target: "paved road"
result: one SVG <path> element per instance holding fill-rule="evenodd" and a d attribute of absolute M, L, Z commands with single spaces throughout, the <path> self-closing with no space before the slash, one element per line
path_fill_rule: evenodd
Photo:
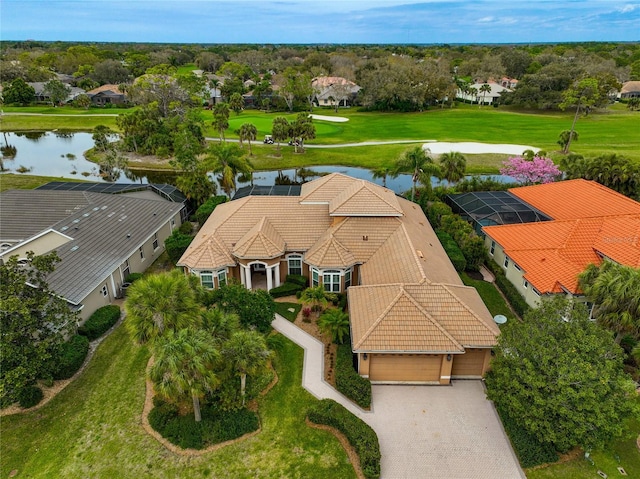
<path fill-rule="evenodd" d="M 364 411 L 337 391 L 323 379 L 324 346 L 321 342 L 282 317 L 276 315 L 272 327 L 305 349 L 302 382 L 303 387 L 318 398 L 330 398 L 340 403 L 371 426 L 378 434 L 382 456 L 381 467 L 381 479 L 526 479 L 519 465 L 491 402 L 486 400 L 482 381 L 454 381 L 453 386 L 402 386 L 380 385 L 373 386 L 373 405 L 371 411 Z"/>

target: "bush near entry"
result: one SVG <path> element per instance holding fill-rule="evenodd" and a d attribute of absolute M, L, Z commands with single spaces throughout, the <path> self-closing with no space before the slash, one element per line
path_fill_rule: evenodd
<path fill-rule="evenodd" d="M 101 336 L 117 322 L 121 315 L 120 307 L 116 305 L 107 305 L 96 310 L 78 330 L 78 334 L 85 336 L 91 341 Z"/>
<path fill-rule="evenodd" d="M 372 395 L 371 384 L 369 380 L 361 376 L 354 370 L 353 366 L 352 353 L 349 339 L 343 344 L 338 346 L 337 351 L 335 376 L 336 378 L 336 389 L 361 407 L 366 409 L 370 407 Z"/>
<path fill-rule="evenodd" d="M 378 438 L 374 430 L 363 421 L 351 413 L 341 405 L 330 399 L 324 399 L 309 409 L 307 416 L 310 421 L 317 424 L 323 424 L 335 428 L 345 435 L 348 441 L 354 448 L 360 459 L 360 465 L 364 475 L 368 479 L 376 479 L 380 477 L 380 460 L 381 456 L 379 446 Z"/>

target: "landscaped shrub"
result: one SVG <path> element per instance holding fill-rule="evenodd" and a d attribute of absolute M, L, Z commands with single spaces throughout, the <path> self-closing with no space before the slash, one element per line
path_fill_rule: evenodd
<path fill-rule="evenodd" d="M 191 235 L 193 232 L 193 226 L 191 222 L 187 221 L 183 222 L 178 229 L 179 232 L 185 235 Z"/>
<path fill-rule="evenodd" d="M 337 349 L 336 366 L 335 377 L 337 390 L 363 408 L 369 408 L 371 404 L 372 393 L 371 384 L 369 380 L 359 375 L 353 368 L 352 353 L 350 346 L 350 341 L 345 341 L 345 344 L 339 345 Z"/>
<path fill-rule="evenodd" d="M 192 414 L 181 416 L 176 406 L 154 398 L 154 408 L 150 411 L 148 419 L 151 427 L 172 443 L 182 448 L 201 449 L 210 445 L 238 438 L 247 433 L 257 430 L 259 426 L 259 420 L 256 413 L 245 409 L 223 412 L 207 405 L 201 408 L 202 421 L 197 424 Z"/>
<path fill-rule="evenodd" d="M 457 244 L 449 234 L 445 232 L 441 231 L 436 231 L 436 234 L 442 245 L 445 251 L 452 263 L 456 271 L 460 272 L 465 271 L 466 267 L 466 260 L 462 252 Z"/>
<path fill-rule="evenodd" d="M 439 201 L 437 201 L 430 204 L 427 209 L 427 216 L 430 223 L 434 229 L 440 227 L 441 219 L 442 216 L 449 215 L 453 213 L 451 207 L 444 203 Z"/>
<path fill-rule="evenodd" d="M 25 408 L 30 408 L 38 404 L 42 400 L 44 396 L 42 390 L 38 386 L 34 385 L 28 385 L 21 390 L 18 394 L 18 400 L 20 407 Z"/>
<path fill-rule="evenodd" d="M 459 245 L 467 264 L 467 270 L 474 271 L 479 271 L 480 266 L 486 261 L 487 255 L 484 243 L 484 241 L 474 233 L 464 238 Z"/>
<path fill-rule="evenodd" d="M 358 455 L 360 460 L 360 465 L 364 475 L 368 479 L 376 479 L 380 477 L 380 460 L 381 456 L 379 446 L 378 438 L 374 430 L 363 421 L 351 413 L 341 405 L 331 399 L 324 399 L 308 410 L 307 417 L 312 423 L 327 425 L 336 429 L 343 433 Z"/>
<path fill-rule="evenodd" d="M 521 317 L 523 317 L 525 313 L 531 309 L 523 297 L 512 283 L 507 279 L 505 274 L 501 267 L 494 261 L 487 261 L 487 265 L 494 275 L 496 279 L 495 281 L 496 285 L 500 289 L 515 312 Z"/>
<path fill-rule="evenodd" d="M 193 240 L 191 236 L 182 234 L 179 230 L 174 230 L 171 236 L 168 237 L 165 241 L 165 247 L 168 255 L 173 264 L 177 263 L 182 255 Z"/>
<path fill-rule="evenodd" d="M 297 284 L 292 283 L 286 282 L 281 285 L 268 291 L 273 298 L 276 298 L 294 295 L 299 291 L 303 291 L 304 287 Z"/>
<path fill-rule="evenodd" d="M 505 430 L 518 457 L 520 464 L 523 468 L 529 468 L 537 465 L 554 462 L 558 461 L 558 455 L 553 446 L 547 443 L 541 443 L 534 435 L 530 434 L 509 417 L 504 410 L 497 406 L 497 410 Z"/>
<path fill-rule="evenodd" d="M 308 286 L 308 280 L 305 276 L 299 275 L 294 275 L 288 274 L 285 279 L 285 282 L 290 283 L 296 284 L 300 286 L 304 289 Z"/>
<path fill-rule="evenodd" d="M 78 334 L 85 336 L 91 341 L 99 337 L 112 327 L 117 322 L 121 315 L 120 307 L 116 305 L 107 305 L 96 310 L 78 330 Z"/>
<path fill-rule="evenodd" d="M 89 347 L 89 340 L 86 336 L 78 335 L 73 335 L 70 340 L 62 345 L 61 351 L 57 362 L 57 366 L 53 375 L 55 379 L 67 379 L 74 375 L 81 367 L 88 353 Z"/>
<path fill-rule="evenodd" d="M 195 215 L 198 222 L 202 227 L 208 218 L 218 205 L 223 203 L 227 201 L 227 196 L 214 196 L 210 198 L 197 209 Z"/>
<path fill-rule="evenodd" d="M 143 277 L 143 273 L 131 273 L 127 275 L 124 280 L 125 283 L 132 283 L 142 278 Z"/>

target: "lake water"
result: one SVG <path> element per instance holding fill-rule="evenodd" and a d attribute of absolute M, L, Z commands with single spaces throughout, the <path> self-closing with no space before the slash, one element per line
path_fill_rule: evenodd
<path fill-rule="evenodd" d="M 26 174 L 67 178 L 76 178 L 101 182 L 105 181 L 99 174 L 99 170 L 96 164 L 86 160 L 82 154 L 94 146 L 91 133 L 31 132 L 26 133 L 3 133 L 4 137 L 0 139 L 0 145 L 4 146 L 9 145 L 15 148 L 15 158 L 3 157 L 3 167 L 9 172 L 15 172 L 22 167 L 29 170 Z M 133 171 L 122 173 L 115 182 L 126 183 L 132 182 L 147 183 L 174 183 L 176 175 L 165 170 L 151 171 Z M 318 173 L 340 172 L 350 176 L 382 184 L 382 179 L 373 179 L 370 169 L 336 166 L 308 167 Z M 403 174 L 395 178 L 387 178 L 387 187 L 398 193 L 409 190 L 412 184 L 410 175 Z M 279 171 L 256 171 L 254 175 L 254 184 L 273 185 Z M 512 178 L 500 175 L 487 175 L 500 181 L 514 181 Z M 293 179 L 296 173 L 294 169 L 282 170 L 283 174 Z M 434 185 L 441 184 L 435 176 L 432 180 Z M 238 187 L 249 184 L 238 182 Z"/>

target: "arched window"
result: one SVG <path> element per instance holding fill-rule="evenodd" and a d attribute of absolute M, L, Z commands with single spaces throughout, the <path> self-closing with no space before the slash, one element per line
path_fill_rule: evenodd
<path fill-rule="evenodd" d="M 302 256 L 292 254 L 287 257 L 288 265 L 288 274 L 293 275 L 302 275 Z"/>

